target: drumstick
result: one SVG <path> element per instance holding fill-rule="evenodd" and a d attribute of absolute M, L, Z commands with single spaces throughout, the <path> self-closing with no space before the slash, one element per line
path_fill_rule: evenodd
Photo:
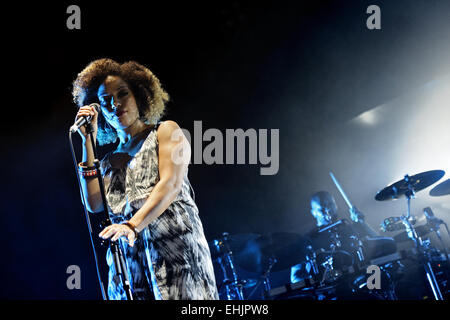
<path fill-rule="evenodd" d="M 342 188 L 335 177 L 331 171 L 330 173 L 329 173 L 336 186 L 340 192 L 350 209 L 354 208 L 347 196 Z"/>

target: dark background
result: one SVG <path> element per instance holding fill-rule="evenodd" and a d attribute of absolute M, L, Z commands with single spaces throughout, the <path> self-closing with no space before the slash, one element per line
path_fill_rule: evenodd
<path fill-rule="evenodd" d="M 315 224 L 309 212 L 308 197 L 317 190 L 328 190 L 336 197 L 342 217 L 348 217 L 347 208 L 327 173 L 332 170 L 356 206 L 366 214 L 368 223 L 376 229 L 385 217 L 400 215 L 405 209 L 404 201 L 376 203 L 374 196 L 379 189 L 409 174 L 435 169 L 450 170 L 448 93 L 450 89 L 450 1 L 403 1 L 322 1 L 260 2 L 219 1 L 203 2 L 145 1 L 101 2 L 17 3 L 4 12 L 3 60 L 2 139 L 2 208 L 1 221 L 3 241 L 0 297 L 6 299 L 101 299 L 91 246 L 72 161 L 67 134 L 76 112 L 71 96 L 71 84 L 81 70 L 92 60 L 106 56 L 121 61 L 135 60 L 149 67 L 159 78 L 171 97 L 166 117 L 192 132 L 194 120 L 202 121 L 204 129 L 280 129 L 279 172 L 271 176 L 260 176 L 260 165 L 219 165 L 191 164 L 189 172 L 208 241 L 225 233 L 307 232 Z M 449 197 L 430 198 L 426 189 L 413 202 L 413 213 L 422 219 L 421 208 L 430 204 L 439 217 L 449 222 Z M 67 290 L 66 267 L 77 264 L 82 270 L 82 290 Z M 68 30 L 66 8 L 77 3 L 81 9 L 82 30 Z M 366 9 L 372 3 L 381 7 L 381 30 L 368 30 Z M 376 124 L 368 125 L 360 115 L 371 110 L 376 114 Z M 274 276 L 274 283 L 287 283 L 286 272 Z M 79 153 L 79 138 L 75 137 L 75 144 Z"/>

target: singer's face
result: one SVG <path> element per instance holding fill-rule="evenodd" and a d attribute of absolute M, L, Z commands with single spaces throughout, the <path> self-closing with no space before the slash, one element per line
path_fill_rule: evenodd
<path fill-rule="evenodd" d="M 134 96 L 128 85 L 124 80 L 117 76 L 108 76 L 98 89 L 97 94 L 101 106 L 102 112 L 106 120 L 111 126 L 117 130 L 123 130 L 129 127 L 136 122 L 139 117 L 138 107 Z"/>

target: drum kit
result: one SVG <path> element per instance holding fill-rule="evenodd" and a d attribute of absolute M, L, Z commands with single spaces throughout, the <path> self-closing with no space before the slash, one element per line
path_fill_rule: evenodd
<path fill-rule="evenodd" d="M 241 234 L 231 235 L 227 233 L 209 243 L 212 258 L 215 263 L 216 274 L 224 281 L 218 284 L 221 299 L 230 300 L 240 300 L 255 299 L 255 292 L 259 293 L 258 299 L 274 300 L 283 299 L 335 300 L 340 299 L 374 299 L 391 300 L 402 299 L 395 291 L 404 273 L 404 261 L 412 261 L 421 271 L 422 283 L 426 283 L 428 295 L 436 300 L 447 300 L 449 291 L 448 276 L 450 268 L 449 256 L 440 232 L 440 226 L 444 225 L 450 237 L 447 223 L 435 217 L 430 207 L 423 209 L 428 224 L 416 226 L 416 220 L 411 214 L 411 200 L 415 198 L 416 193 L 434 184 L 444 176 L 445 172 L 441 170 L 433 170 L 411 176 L 407 175 L 402 179 L 378 191 L 375 196 L 376 201 L 385 201 L 406 198 L 406 212 L 402 215 L 384 219 L 380 226 L 384 232 L 401 231 L 393 237 L 367 237 L 360 239 L 356 234 L 346 235 L 341 231 L 353 224 L 344 218 L 319 228 L 316 232 L 327 236 L 330 241 L 325 248 L 314 247 L 310 237 L 292 233 L 281 232 L 266 234 Z M 280 286 L 271 287 L 271 274 L 288 270 L 291 274 L 291 281 Z M 450 179 L 434 187 L 429 193 L 433 197 L 450 195 Z M 369 286 L 369 266 L 379 268 L 379 287 Z M 442 250 L 437 249 L 426 236 L 435 233 L 440 242 Z M 348 205 L 353 207 L 334 175 L 329 173 Z M 412 245 L 406 250 L 399 250 L 397 245 L 408 241 Z M 243 272 L 257 277 L 241 276 Z M 421 295 L 420 299 L 427 298 Z"/>

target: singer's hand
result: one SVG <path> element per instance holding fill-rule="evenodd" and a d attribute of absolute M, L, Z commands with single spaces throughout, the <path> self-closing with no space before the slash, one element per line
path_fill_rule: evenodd
<path fill-rule="evenodd" d="M 112 224 L 99 233 L 99 237 L 104 238 L 102 239 L 107 239 L 111 237 L 111 241 L 115 241 L 119 239 L 120 237 L 124 237 L 127 239 L 128 243 L 131 247 L 134 246 L 134 243 L 136 239 L 135 236 L 134 230 L 133 230 L 128 226 L 124 224 Z"/>
<path fill-rule="evenodd" d="M 93 130 L 93 134 L 94 140 L 96 139 L 98 127 L 97 122 L 98 117 L 98 113 L 94 107 L 92 106 L 87 105 L 87 106 L 80 107 L 80 108 L 76 116 L 76 117 L 75 121 L 84 116 L 89 117 L 87 116 L 92 116 L 91 123 Z M 84 143 L 88 137 L 88 135 L 86 131 L 85 126 L 81 126 L 78 132 L 83 140 Z"/>

